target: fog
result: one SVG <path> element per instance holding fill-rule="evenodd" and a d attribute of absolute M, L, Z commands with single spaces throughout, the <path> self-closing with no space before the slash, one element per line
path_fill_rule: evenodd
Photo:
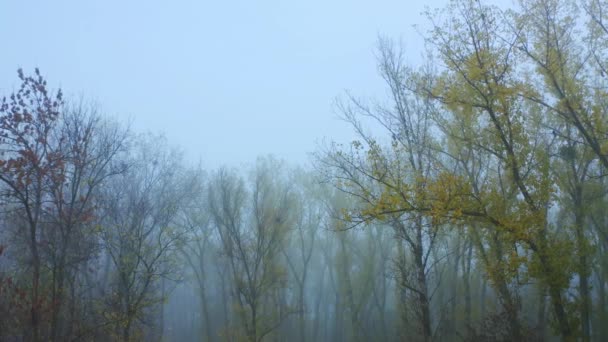
<path fill-rule="evenodd" d="M 6 44 L 0 68 L 0 89 L 9 91 L 16 87 L 15 71 L 18 66 L 28 70 L 38 67 L 68 93 L 97 100 L 106 113 L 131 120 L 135 131 L 164 132 L 171 142 L 184 148 L 189 159 L 214 167 L 226 164 L 251 163 L 260 154 L 272 153 L 287 160 L 300 163 L 306 161 L 308 153 L 314 151 L 316 142 L 328 137 L 346 142 L 354 138 L 350 130 L 340 123 L 332 109 L 333 98 L 346 89 L 355 89 L 362 95 L 382 94 L 384 89 L 375 67 L 374 47 L 377 36 L 381 34 L 404 38 L 414 52 L 407 58 L 420 60 L 423 40 L 412 26 L 426 22 L 420 16 L 425 4 L 433 6 L 433 2 L 408 3 L 397 1 L 366 2 L 362 1 L 299 1 L 295 2 L 257 1 L 200 2 L 179 0 L 171 2 L 153 1 L 110 1 L 96 2 L 62 1 L 49 3 L 7 2 L 0 6 L 0 40 Z"/>
<path fill-rule="evenodd" d="M 0 4 L 0 41 L 4 42 L 0 70 L 0 341 L 608 341 L 608 232 L 606 224 L 608 152 L 608 34 L 605 1 L 524 0 L 519 2 L 464 0 L 420 2 L 386 1 L 346 1 L 118 2 L 7 2 Z"/>

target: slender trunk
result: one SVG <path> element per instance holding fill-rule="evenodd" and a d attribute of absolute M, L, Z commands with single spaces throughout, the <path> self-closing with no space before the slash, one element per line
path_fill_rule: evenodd
<path fill-rule="evenodd" d="M 456 243 L 456 254 L 453 259 L 452 282 L 452 292 L 450 300 L 451 306 L 450 312 L 452 316 L 447 325 L 446 333 L 450 336 L 456 336 L 456 328 L 457 324 L 458 316 L 456 308 L 457 306 L 458 290 L 458 273 L 460 265 L 461 258 L 464 253 L 466 247 L 465 245 L 463 249 L 461 254 L 461 238 L 459 234 Z M 462 258 L 463 264 L 464 262 L 464 258 Z M 464 267 L 463 269 L 463 275 L 464 273 Z"/>
<path fill-rule="evenodd" d="M 312 341 L 317 341 L 319 323 L 320 319 L 320 305 L 324 295 L 323 290 L 324 286 L 325 272 L 325 266 L 321 273 L 321 277 L 319 281 L 318 296 L 315 305 L 315 313 L 313 321 Z M 327 310 L 324 311 L 327 312 Z"/>
<path fill-rule="evenodd" d="M 227 330 L 229 328 L 230 324 L 229 312 L 228 305 L 228 298 L 225 281 L 224 277 L 220 275 L 221 282 L 222 288 L 221 292 L 222 296 L 223 311 L 224 321 L 224 326 Z"/>
<path fill-rule="evenodd" d="M 334 335 L 335 336 L 331 339 L 334 341 L 342 341 L 342 336 L 343 336 L 342 332 L 343 328 L 343 307 L 341 303 L 340 296 L 339 292 L 337 290 L 335 293 L 335 311 L 334 309 L 335 314 Z"/>
<path fill-rule="evenodd" d="M 589 281 L 590 271 L 590 267 L 587 260 L 587 251 L 588 249 L 584 231 L 584 222 L 582 196 L 582 188 L 580 184 L 576 188 L 573 198 L 575 207 L 574 207 L 576 240 L 578 255 L 578 259 L 579 263 L 578 267 L 579 279 L 579 291 L 581 302 L 581 314 L 582 342 L 588 342 L 590 339 L 590 314 L 591 310 L 590 291 Z"/>
<path fill-rule="evenodd" d="M 299 284 L 298 305 L 299 328 L 299 333 L 300 337 L 299 338 L 302 342 L 306 341 L 305 334 L 305 325 L 304 304 L 304 285 L 302 281 L 302 284 Z"/>
<path fill-rule="evenodd" d="M 64 286 L 66 274 L 66 260 L 69 247 L 69 238 L 71 230 L 71 224 L 67 224 L 60 229 L 61 239 L 61 247 L 59 250 L 59 259 L 53 270 L 53 286 L 51 318 L 51 333 L 50 340 L 54 342 L 62 340 L 61 332 L 60 331 L 61 327 L 60 325 L 61 309 L 64 303 Z"/>
<path fill-rule="evenodd" d="M 562 338 L 565 341 L 572 341 L 574 338 L 574 333 L 567 313 L 563 296 L 563 289 L 560 284 L 556 281 L 554 276 L 557 272 L 548 255 L 549 249 L 547 241 L 546 230 L 544 229 L 539 232 L 538 239 L 539 243 L 534 250 L 539 258 L 543 273 L 547 278 L 547 283 L 548 293 L 552 304 L 554 317 L 557 321 L 559 330 Z"/>
<path fill-rule="evenodd" d="M 165 280 L 164 277 L 161 281 L 161 298 L 164 300 L 161 302 L 160 309 L 160 313 L 159 332 L 159 336 L 161 341 L 163 340 L 164 334 L 164 326 L 165 322 L 164 318 L 165 296 L 166 289 L 165 291 Z"/>
<path fill-rule="evenodd" d="M 64 256 L 62 255 L 60 262 L 57 268 L 53 273 L 53 283 L 52 306 L 51 315 L 52 313 L 51 324 L 51 332 L 50 341 L 57 341 L 61 340 L 60 331 L 59 333 L 60 326 L 61 306 L 63 305 L 64 295 L 64 279 L 65 275 L 64 268 Z"/>
<path fill-rule="evenodd" d="M 498 291 L 503 301 L 502 305 L 508 318 L 509 323 L 509 327 L 511 331 L 511 336 L 514 341 L 523 339 L 522 329 L 519 320 L 519 305 L 517 301 L 511 294 L 507 287 L 505 282 L 501 282 L 498 286 Z"/>
<path fill-rule="evenodd" d="M 258 340 L 257 331 L 257 323 L 258 325 L 257 318 L 258 320 L 257 313 L 257 308 L 254 302 L 250 307 L 252 313 L 251 318 L 250 337 L 250 341 L 255 342 L 259 341 Z"/>
<path fill-rule="evenodd" d="M 472 312 L 471 303 L 470 278 L 473 248 L 471 240 L 466 240 L 468 241 L 464 243 L 467 247 L 466 264 L 463 265 L 463 269 L 464 273 L 463 277 L 464 279 L 464 291 L 465 313 L 465 320 L 464 324 L 466 328 L 471 325 L 471 316 Z"/>
<path fill-rule="evenodd" d="M 417 277 L 418 285 L 420 286 L 418 296 L 418 303 L 420 306 L 420 322 L 424 341 L 431 341 L 432 337 L 431 319 L 430 312 L 428 296 L 426 288 L 426 280 L 425 273 L 423 269 L 419 269 L 417 273 Z"/>
<path fill-rule="evenodd" d="M 538 322 L 537 327 L 539 335 L 539 338 L 544 339 L 546 334 L 546 292 L 545 288 L 541 285 L 539 289 L 539 301 L 537 318 Z"/>
<path fill-rule="evenodd" d="M 327 307 L 324 311 L 323 316 L 323 340 L 326 341 L 330 341 L 330 313 L 328 308 Z M 326 296 L 329 297 L 329 294 Z"/>
<path fill-rule="evenodd" d="M 386 303 L 386 277 L 382 274 L 380 274 L 380 279 L 381 285 L 374 285 L 372 290 L 376 307 L 378 311 L 379 319 L 378 325 L 380 330 L 379 335 L 382 341 L 387 341 L 388 337 L 386 325 L 385 309 Z M 384 261 L 382 269 L 383 271 L 385 268 Z M 382 289 L 378 289 L 379 286 Z"/>
<path fill-rule="evenodd" d="M 41 341 L 40 334 L 40 306 L 39 293 L 40 267 L 40 259 L 37 246 L 36 235 L 36 229 L 33 225 L 30 230 L 30 246 L 32 254 L 32 278 L 31 301 L 31 317 L 32 337 L 34 342 Z"/>
<path fill-rule="evenodd" d="M 76 317 L 78 317 L 79 313 L 77 313 L 76 300 L 76 276 L 74 275 L 71 279 L 69 290 L 70 290 L 69 312 L 68 322 L 74 322 Z M 68 324 L 65 333 L 64 331 L 65 336 L 71 338 L 74 328 L 79 329 L 77 328 L 81 325 L 74 327 L 74 324 Z M 74 273 L 77 274 L 77 271 Z"/>
<path fill-rule="evenodd" d="M 358 318 L 358 314 L 357 309 L 355 305 L 354 299 L 354 295 L 350 277 L 350 275 L 347 269 L 348 265 L 346 253 L 347 253 L 344 239 L 342 238 L 340 239 L 341 247 L 341 252 L 343 257 L 343 261 L 340 266 L 341 277 L 343 284 L 345 292 L 347 309 L 348 309 L 351 326 L 352 336 L 351 335 L 352 340 L 357 341 L 361 340 Z"/>
<path fill-rule="evenodd" d="M 608 341 L 608 325 L 604 323 L 608 321 L 608 313 L 606 309 L 606 295 L 605 286 L 606 288 L 605 280 L 601 272 L 598 272 L 598 312 L 599 321 L 598 327 L 598 331 L 599 337 L 599 341 Z"/>
<path fill-rule="evenodd" d="M 405 252 L 402 241 L 398 240 L 397 242 L 398 254 L 396 264 L 398 272 L 398 283 L 396 287 L 397 293 L 397 309 L 399 317 L 398 320 L 398 331 L 397 335 L 400 340 L 406 340 L 408 336 L 408 320 L 407 311 L 408 307 L 407 298 L 407 289 L 404 285 L 406 282 L 406 261 Z"/>
<path fill-rule="evenodd" d="M 480 319 L 484 319 L 485 318 L 486 308 L 486 302 L 487 284 L 487 280 L 484 276 L 481 286 L 480 297 Z"/>
<path fill-rule="evenodd" d="M 559 329 L 562 337 L 564 341 L 574 341 L 574 335 L 570 325 L 564 303 L 563 301 L 562 290 L 561 288 L 554 284 L 549 284 L 549 293 L 554 311 L 554 314 L 559 325 Z"/>
<path fill-rule="evenodd" d="M 426 341 L 431 341 L 432 337 L 432 328 L 430 312 L 430 306 L 428 294 L 426 274 L 425 270 L 426 266 L 423 257 L 422 225 L 420 216 L 416 221 L 416 247 L 413 252 L 416 269 L 418 298 L 419 312 L 419 316 L 423 340 Z"/>
<path fill-rule="evenodd" d="M 203 311 L 204 319 L 204 327 L 205 333 L 201 333 L 201 337 L 206 336 L 208 342 L 213 341 L 211 330 L 211 326 L 209 313 L 207 300 L 206 293 L 204 285 L 201 284 L 200 293 L 201 307 Z"/>
<path fill-rule="evenodd" d="M 492 250 L 493 254 L 494 265 L 490 262 L 485 249 L 478 235 L 474 235 L 476 245 L 482 256 L 486 269 L 496 267 L 497 271 L 493 273 L 492 281 L 508 320 L 510 335 L 513 340 L 522 340 L 522 331 L 519 319 L 519 302 L 516 295 L 512 294 L 507 284 L 507 279 L 505 279 L 503 270 L 505 269 L 503 258 L 504 253 L 501 239 L 497 231 L 492 237 L 491 241 L 493 246 Z M 485 287 L 483 294 L 484 300 L 483 306 L 485 305 Z"/>
<path fill-rule="evenodd" d="M 597 259 L 599 262 L 595 263 L 596 267 L 594 269 L 597 281 L 597 296 L 598 300 L 596 312 L 597 316 L 596 320 L 594 320 L 593 329 L 594 335 L 598 337 L 597 341 L 608 341 L 608 317 L 606 294 L 606 286 L 608 285 L 605 277 L 608 273 L 608 257 L 607 253 L 608 249 L 608 235 L 606 234 L 608 226 L 606 223 L 607 216 L 605 210 L 601 210 L 593 220 L 597 236 L 600 237 L 597 246 Z M 604 176 L 601 180 L 603 188 L 606 189 L 605 178 Z"/>
<path fill-rule="evenodd" d="M 380 323 L 381 335 L 383 339 L 383 340 L 387 341 L 388 339 L 388 335 L 386 323 L 386 315 L 384 306 L 380 308 L 380 314 L 379 312 L 380 319 Z"/>
<path fill-rule="evenodd" d="M 582 341 L 586 342 L 590 340 L 591 329 L 590 326 L 591 307 L 589 279 L 587 271 L 587 258 L 583 251 L 583 255 L 580 255 L 579 258 L 580 267 L 584 269 L 583 274 L 580 274 L 579 291 L 581 298 L 581 313 L 582 335 Z"/>

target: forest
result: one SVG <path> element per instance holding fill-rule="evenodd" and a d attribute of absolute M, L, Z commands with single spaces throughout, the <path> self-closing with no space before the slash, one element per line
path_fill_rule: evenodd
<path fill-rule="evenodd" d="M 608 341 L 608 22 L 606 0 L 522 0 L 507 9 L 477 0 L 453 0 L 445 7 L 423 13 L 431 28 L 422 33 L 426 46 L 424 64 L 409 64 L 403 42 L 382 35 L 376 43 L 377 70 L 385 85 L 385 98 L 358 97 L 355 91 L 336 94 L 335 111 L 359 138 L 347 144 L 327 141 L 311 152 L 309 165 L 296 165 L 267 154 L 244 166 L 207 169 L 191 161 L 161 133 L 137 133 L 84 98 L 68 97 L 38 70 L 17 70 L 18 88 L 0 96 L 0 341 L 604 341 Z"/>

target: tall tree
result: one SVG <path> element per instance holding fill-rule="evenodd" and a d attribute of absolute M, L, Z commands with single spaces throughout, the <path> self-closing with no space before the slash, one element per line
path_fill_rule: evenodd
<path fill-rule="evenodd" d="M 379 59 L 380 73 L 390 90 L 391 106 L 376 105 L 372 107 L 349 95 L 348 103 L 339 102 L 338 106 L 345 119 L 351 124 L 364 142 L 354 141 L 349 152 L 334 149 L 319 157 L 321 168 L 339 189 L 360 200 L 360 204 L 351 211 L 344 210 L 344 218 L 354 224 L 363 223 L 379 220 L 391 226 L 399 243 L 403 243 L 412 257 L 406 264 L 403 259 L 398 259 L 399 285 L 405 287 L 408 298 L 415 305 L 407 306 L 419 324 L 420 339 L 430 341 L 433 337 L 434 326 L 431 315 L 430 273 L 433 263 L 430 253 L 435 247 L 441 227 L 422 212 L 391 210 L 394 204 L 405 201 L 414 208 L 426 207 L 427 198 L 422 180 L 434 178 L 437 170 L 434 146 L 432 113 L 434 109 L 425 100 L 415 96 L 408 90 L 408 79 L 403 76 L 410 71 L 403 63 L 403 51 L 396 48 L 386 40 L 381 40 L 379 46 Z M 366 117 L 372 118 L 388 131 L 391 136 L 391 144 L 385 148 L 367 133 L 359 120 Z M 403 190 L 408 183 L 419 184 Z"/>
<path fill-rule="evenodd" d="M 280 252 L 285 240 L 288 227 L 292 224 L 294 200 L 292 193 L 282 176 L 280 163 L 273 159 L 259 159 L 251 173 L 249 187 L 242 178 L 225 169 L 219 171 L 212 180 L 209 189 L 209 200 L 212 216 L 219 233 L 224 254 L 228 261 L 233 282 L 232 295 L 244 335 L 249 341 L 258 342 L 278 328 L 292 310 L 274 302 L 275 296 L 286 287 L 286 270 L 280 259 Z"/>
<path fill-rule="evenodd" d="M 127 159 L 122 162 L 127 164 L 128 170 L 110 181 L 104 183 L 104 192 L 100 201 L 103 217 L 101 229 L 105 252 L 109 255 L 113 270 L 112 280 L 110 284 L 110 294 L 106 300 L 107 308 L 104 314 L 105 318 L 116 329 L 114 338 L 124 341 L 144 338 L 142 327 L 151 324 L 151 311 L 164 301 L 164 295 L 160 288 L 162 279 L 176 280 L 180 278 L 180 269 L 177 265 L 180 247 L 188 233 L 179 227 L 176 221 L 178 215 L 183 206 L 195 199 L 199 189 L 197 177 L 188 177 L 181 165 L 180 154 L 166 147 L 164 139 L 152 135 L 141 137 Z"/>
<path fill-rule="evenodd" d="M 2 152 L 0 159 L 0 181 L 5 185 L 3 197 L 6 204 L 14 209 L 18 216 L 14 223 L 22 238 L 28 251 L 26 265 L 31 272 L 29 288 L 31 340 L 38 341 L 42 339 L 41 328 L 49 317 L 42 317 L 43 310 L 48 309 L 51 304 L 43 290 L 41 269 L 42 265 L 40 248 L 42 243 L 41 238 L 43 228 L 41 222 L 44 211 L 44 205 L 52 191 L 51 187 L 64 177 L 63 170 L 66 158 L 57 147 L 57 143 L 62 140 L 62 136 L 56 136 L 59 117 L 63 106 L 63 99 L 61 91 L 54 93 L 47 89 L 47 83 L 37 68 L 33 76 L 26 76 L 21 69 L 17 72 L 22 84 L 18 90 L 7 98 L 3 97 L 0 103 L 0 141 Z"/>
<path fill-rule="evenodd" d="M 67 322 L 75 322 L 77 312 L 73 305 L 69 309 L 66 305 L 66 282 L 69 288 L 75 286 L 75 279 L 86 264 L 95 254 L 97 247 L 94 226 L 96 218 L 95 197 L 98 193 L 98 187 L 107 179 L 124 171 L 124 168 L 118 167 L 112 163 L 119 153 L 124 152 L 127 132 L 114 123 L 102 118 L 95 107 L 87 106 L 81 102 L 68 108 L 62 113 L 60 126 L 58 130 L 59 136 L 57 150 L 63 157 L 64 162 L 61 166 L 62 177 L 55 178 L 50 186 L 51 191 L 45 210 L 45 221 L 50 229 L 43 234 L 44 239 L 49 242 L 42 250 L 48 255 L 51 274 L 51 298 L 54 305 L 51 314 L 50 341 L 65 340 L 73 326 Z M 71 298 L 72 305 L 75 299 Z"/>

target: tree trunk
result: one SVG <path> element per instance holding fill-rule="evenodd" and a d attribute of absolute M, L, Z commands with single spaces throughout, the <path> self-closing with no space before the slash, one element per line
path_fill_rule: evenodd
<path fill-rule="evenodd" d="M 601 272 L 598 272 L 598 306 L 598 328 L 593 330 L 598 330 L 599 341 L 608 341 L 608 325 L 604 323 L 608 321 L 608 313 L 606 309 L 606 293 L 605 288 L 606 286 L 604 277 L 601 274 Z"/>
<path fill-rule="evenodd" d="M 325 273 L 326 273 L 324 266 L 321 273 L 321 277 L 319 281 L 319 285 L 318 296 L 315 305 L 315 313 L 313 323 L 312 337 L 311 340 L 313 341 L 317 341 L 318 332 L 319 328 L 320 314 L 320 305 L 324 295 L 323 291 L 324 285 Z"/>
<path fill-rule="evenodd" d="M 249 333 L 250 341 L 254 342 L 258 342 L 257 329 L 258 320 L 257 313 L 257 308 L 254 302 L 250 305 L 251 313 L 251 325 Z"/>
<path fill-rule="evenodd" d="M 52 342 L 61 340 L 61 337 L 59 331 L 61 308 L 64 299 L 63 278 L 64 277 L 63 266 L 60 265 L 58 270 L 56 270 L 53 274 L 54 281 L 52 298 L 51 323 L 51 334 L 50 339 Z"/>
<path fill-rule="evenodd" d="M 544 339 L 546 334 L 546 292 L 545 288 L 541 285 L 539 289 L 539 302 L 537 318 L 538 322 L 537 327 L 539 335 L 539 338 Z"/>
<path fill-rule="evenodd" d="M 224 274 L 220 268 L 218 263 L 218 275 L 220 279 L 221 285 L 222 306 L 223 310 L 223 319 L 224 317 L 223 327 L 226 331 L 230 328 L 230 324 L 229 313 L 228 302 L 227 287 Z"/>
<path fill-rule="evenodd" d="M 159 332 L 159 336 L 161 341 L 164 340 L 164 328 L 165 322 L 164 317 L 165 297 L 166 293 L 165 286 L 165 281 L 164 277 L 161 281 L 161 297 L 163 301 L 161 302 L 160 309 L 160 313 Z"/>
<path fill-rule="evenodd" d="M 588 342 L 590 339 L 590 314 L 591 310 L 590 291 L 589 281 L 590 271 L 590 267 L 588 264 L 587 257 L 588 249 L 585 236 L 584 227 L 583 201 L 582 185 L 577 183 L 573 198 L 574 202 L 575 228 L 579 266 L 578 264 L 579 282 L 579 291 L 581 302 L 581 324 L 582 342 Z"/>
<path fill-rule="evenodd" d="M 553 265 L 547 255 L 549 251 L 547 241 L 546 230 L 544 229 L 539 232 L 538 239 L 539 243 L 533 251 L 538 255 L 542 269 L 543 274 L 548 277 L 547 281 L 548 293 L 552 304 L 554 317 L 557 321 L 559 330 L 562 338 L 565 341 L 572 341 L 574 338 L 574 332 L 567 314 L 563 296 L 563 290 L 560 286 L 560 284 L 555 281 L 553 276 L 556 272 L 555 265 Z"/>
<path fill-rule="evenodd" d="M 563 301 L 561 288 L 560 288 L 554 284 L 549 284 L 549 292 L 554 311 L 554 314 L 559 325 L 559 329 L 562 337 L 564 341 L 574 341 L 574 335 L 570 325 Z"/>
<path fill-rule="evenodd" d="M 419 316 L 422 335 L 424 341 L 431 341 L 432 337 L 432 327 L 430 311 L 430 305 L 428 295 L 427 283 L 425 269 L 425 262 L 423 258 L 422 223 L 422 218 L 418 217 L 416 220 L 416 242 L 417 244 L 414 249 L 414 260 L 416 268 L 418 298 L 419 312 Z"/>
<path fill-rule="evenodd" d="M 209 342 L 213 341 L 211 330 L 210 318 L 209 313 L 207 300 L 205 288 L 204 286 L 201 286 L 200 293 L 201 307 L 203 312 L 204 318 L 204 327 L 205 333 L 200 335 L 202 336 L 200 337 L 205 336 Z"/>
<path fill-rule="evenodd" d="M 481 241 L 480 237 L 475 233 L 472 237 L 480 253 L 486 269 L 490 269 L 495 266 L 498 270 L 491 274 L 494 287 L 498 295 L 501 304 L 507 316 L 511 338 L 515 341 L 522 340 L 522 331 L 519 319 L 519 301 L 512 294 L 503 275 L 504 266 L 503 257 L 504 252 L 501 239 L 498 232 L 495 232 L 490 241 L 492 244 L 492 259 L 496 265 L 492 265 L 485 248 Z M 484 279 L 484 284 L 482 290 L 482 319 L 485 312 L 486 279 Z"/>
<path fill-rule="evenodd" d="M 446 333 L 451 336 L 456 336 L 456 329 L 458 318 L 456 307 L 457 307 L 458 289 L 458 270 L 459 272 L 461 258 L 464 253 L 466 246 L 466 242 L 464 247 L 461 253 L 461 238 L 459 234 L 456 240 L 456 254 L 453 260 L 453 266 L 452 287 L 451 285 L 452 292 L 450 300 L 451 304 L 451 317 L 450 321 L 447 326 Z M 462 258 L 463 263 L 464 265 L 464 258 Z M 464 267 L 463 269 L 463 275 L 464 273 Z"/>
<path fill-rule="evenodd" d="M 351 323 L 352 339 L 354 341 L 358 341 L 361 339 L 358 318 L 358 313 L 356 309 L 354 295 L 349 272 L 346 268 L 347 267 L 346 263 L 342 263 L 340 272 L 342 273 L 341 279 L 342 278 L 345 287 L 346 303 L 348 307 L 350 322 Z M 342 253 L 346 254 L 347 253 L 344 239 L 341 240 Z"/>
<path fill-rule="evenodd" d="M 31 308 L 31 316 L 32 338 L 34 342 L 41 341 L 40 332 L 40 312 L 39 303 L 40 305 L 39 294 L 40 267 L 40 259 L 37 246 L 36 235 L 36 230 L 34 226 L 30 230 L 30 246 L 32 254 L 32 278 L 31 301 L 32 299 Z"/>
<path fill-rule="evenodd" d="M 472 242 L 469 238 L 465 243 L 467 249 L 466 262 L 463 266 L 464 293 L 465 311 L 465 315 L 464 326 L 467 327 L 471 326 L 471 319 L 472 311 L 471 302 L 470 279 L 471 268 L 472 260 L 472 255 L 473 249 Z"/>
<path fill-rule="evenodd" d="M 481 285 L 480 300 L 480 319 L 482 319 L 485 317 L 486 309 L 486 299 L 487 285 L 487 281 L 485 277 L 484 278 Z"/>
<path fill-rule="evenodd" d="M 306 341 L 305 335 L 305 325 L 304 304 L 304 285 L 302 280 L 302 284 L 299 284 L 298 295 L 298 306 L 299 328 L 299 336 L 300 334 L 299 340 L 303 342 Z"/>

